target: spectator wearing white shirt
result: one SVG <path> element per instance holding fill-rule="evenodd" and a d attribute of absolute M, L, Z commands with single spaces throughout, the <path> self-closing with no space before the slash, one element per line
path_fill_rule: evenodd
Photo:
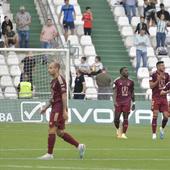
<path fill-rule="evenodd" d="M 96 56 L 95 61 L 95 62 L 92 66 L 92 70 L 91 75 L 96 75 L 102 72 L 103 68 L 103 65 L 101 61 L 101 57 L 100 56 Z"/>
<path fill-rule="evenodd" d="M 87 58 L 86 57 L 82 57 L 81 60 L 81 62 L 79 66 L 78 67 L 80 71 L 83 75 L 86 75 L 90 73 L 90 67 L 88 63 L 87 62 Z"/>
<path fill-rule="evenodd" d="M 143 67 L 147 67 L 147 48 L 150 44 L 148 36 L 146 34 L 144 29 L 141 29 L 140 34 L 136 35 L 134 43 L 135 43 L 136 47 L 136 72 L 137 72 L 140 66 L 141 60 L 142 58 L 143 63 Z"/>

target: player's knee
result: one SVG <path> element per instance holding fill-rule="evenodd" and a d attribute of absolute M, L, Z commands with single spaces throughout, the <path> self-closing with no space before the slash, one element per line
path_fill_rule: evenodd
<path fill-rule="evenodd" d="M 48 131 L 49 134 L 56 134 L 56 127 L 50 127 Z"/>
<path fill-rule="evenodd" d="M 62 137 L 63 137 L 64 133 L 64 131 L 62 130 L 57 130 L 57 136 Z"/>

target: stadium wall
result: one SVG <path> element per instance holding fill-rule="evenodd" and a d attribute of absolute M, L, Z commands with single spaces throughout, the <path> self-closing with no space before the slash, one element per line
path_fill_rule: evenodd
<path fill-rule="evenodd" d="M 0 111 L 0 123 L 4 122 L 15 123 L 21 122 L 30 123 L 28 122 L 33 123 L 33 122 L 38 123 L 44 123 L 49 121 L 50 108 L 47 110 L 45 115 L 41 115 L 39 114 L 42 107 L 42 106 L 46 104 L 47 100 L 7 100 L 3 99 L 5 100 L 1 100 L 0 105 L 1 110 Z M 110 101 L 95 101 L 91 100 L 87 101 L 69 100 L 69 118 L 68 123 L 81 124 L 85 123 L 92 124 L 101 124 L 103 123 L 110 124 L 113 122 L 114 116 L 113 103 Z M 135 111 L 130 113 L 130 124 L 140 124 L 144 125 L 149 124 L 151 123 L 152 113 L 150 109 L 150 102 L 148 101 L 137 101 L 136 104 L 136 109 Z M 161 116 L 159 116 L 159 124 L 161 121 Z"/>

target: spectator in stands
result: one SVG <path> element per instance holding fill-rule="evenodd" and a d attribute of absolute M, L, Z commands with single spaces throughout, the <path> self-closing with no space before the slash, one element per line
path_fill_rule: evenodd
<path fill-rule="evenodd" d="M 147 34 L 150 35 L 149 31 L 148 30 L 147 24 L 145 23 L 145 19 L 142 15 L 140 18 L 140 23 L 138 23 L 136 28 L 135 33 L 138 33 L 139 34 L 141 29 L 144 29 Z"/>
<path fill-rule="evenodd" d="M 5 46 L 5 44 L 3 40 L 2 39 L 2 35 L 0 33 L 0 48 L 4 48 Z M 0 53 L 1 55 L 1 51 Z"/>
<path fill-rule="evenodd" d="M 147 23 L 148 27 L 153 26 L 155 26 L 156 22 L 155 14 L 156 12 L 156 7 L 157 1 L 153 0 L 149 0 L 148 3 L 146 0 L 147 4 L 146 2 L 147 5 L 145 9 L 145 13 L 144 11 L 145 15 L 146 19 L 147 19 Z"/>
<path fill-rule="evenodd" d="M 143 67 L 147 67 L 147 48 L 150 44 L 148 36 L 146 34 L 144 29 L 141 29 L 140 34 L 137 34 L 135 38 L 134 44 L 136 45 L 136 72 L 137 72 L 141 64 L 141 58 L 143 61 Z"/>
<path fill-rule="evenodd" d="M 52 48 L 53 46 L 53 42 L 56 36 L 57 38 L 58 34 L 58 33 L 56 29 L 54 24 L 52 23 L 52 19 L 50 18 L 48 18 L 47 23 L 45 26 L 43 26 L 40 36 L 41 46 L 43 48 Z"/>
<path fill-rule="evenodd" d="M 19 84 L 17 88 L 18 92 L 18 98 L 20 99 L 24 99 L 22 98 L 27 99 L 32 98 L 33 94 L 33 87 L 31 82 L 29 82 L 29 80 L 27 79 L 29 79 L 27 74 L 23 74 L 23 79 Z"/>
<path fill-rule="evenodd" d="M 32 76 L 33 72 L 35 69 L 36 62 L 34 58 L 33 59 L 33 55 L 31 51 L 30 53 L 29 51 L 28 56 L 27 56 L 20 62 L 24 64 L 23 67 L 23 73 L 21 75 L 20 81 L 24 80 L 23 79 L 23 75 L 26 74 L 27 74 L 28 78 L 28 80 L 31 84 L 33 81 Z"/>
<path fill-rule="evenodd" d="M 91 8 L 90 7 L 86 7 L 86 10 L 83 14 L 82 20 L 84 21 L 84 35 L 91 35 L 92 29 L 93 15 L 91 11 Z"/>
<path fill-rule="evenodd" d="M 86 57 L 82 57 L 81 60 L 81 62 L 79 66 L 78 67 L 80 71 L 83 75 L 86 75 L 90 73 L 90 67 L 88 63 L 87 62 L 87 58 Z"/>
<path fill-rule="evenodd" d="M 12 30 L 10 25 L 8 25 L 7 28 L 6 32 L 4 38 L 5 36 L 5 44 L 7 48 L 13 48 L 18 47 L 18 35 Z"/>
<path fill-rule="evenodd" d="M 163 3 L 161 3 L 160 6 L 160 11 L 157 12 L 157 16 L 160 20 L 161 14 L 164 14 L 165 18 L 165 22 L 166 21 L 170 22 L 170 15 L 168 11 L 166 11 Z"/>
<path fill-rule="evenodd" d="M 62 12 L 64 13 L 63 22 L 63 27 L 65 32 L 64 34 L 66 42 L 68 38 L 68 31 L 70 28 L 72 36 L 74 33 L 75 26 L 74 23 L 75 18 L 76 20 L 76 15 L 75 10 L 73 5 L 69 4 L 69 0 L 64 0 L 65 4 L 65 5 L 62 6 L 61 11 L 59 15 L 59 22 L 61 19 Z"/>
<path fill-rule="evenodd" d="M 126 14 L 129 20 L 129 23 L 131 23 L 131 20 L 133 16 L 136 16 L 136 8 L 137 0 L 125 0 Z"/>
<path fill-rule="evenodd" d="M 156 48 L 161 47 L 165 47 L 166 34 L 166 30 L 168 33 L 167 25 L 167 21 L 165 20 L 165 16 L 166 15 L 162 14 L 160 16 L 160 20 L 157 16 L 156 14 L 155 16 L 157 20 L 157 29 L 156 38 L 157 44 Z"/>
<path fill-rule="evenodd" d="M 102 72 L 103 66 L 103 65 L 101 61 L 101 57 L 100 56 L 96 56 L 95 61 L 95 62 L 92 66 L 91 68 L 92 72 L 91 70 L 91 75 L 96 75 Z"/>
<path fill-rule="evenodd" d="M 17 27 L 19 38 L 19 47 L 22 48 L 29 48 L 30 33 L 29 30 L 30 32 L 31 17 L 30 13 L 26 11 L 24 6 L 22 6 L 21 5 L 20 10 L 17 14 L 16 17 L 16 21 Z"/>
<path fill-rule="evenodd" d="M 74 89 L 74 93 L 75 93 L 73 98 L 76 99 L 84 99 L 85 95 L 86 88 L 84 76 L 78 68 L 76 68 L 76 76 Z"/>
<path fill-rule="evenodd" d="M 3 23 L 2 24 L 2 34 L 5 35 L 7 30 L 7 26 L 10 26 L 11 30 L 13 29 L 13 25 L 11 21 L 8 17 L 9 16 L 5 16 L 4 19 Z"/>
<path fill-rule="evenodd" d="M 105 68 L 103 68 L 101 73 L 96 76 L 96 83 L 98 87 L 98 100 L 110 100 L 111 95 L 112 91 L 111 86 L 112 82 L 112 78 L 111 77 L 107 72 Z M 109 93 L 111 94 L 108 94 Z"/>

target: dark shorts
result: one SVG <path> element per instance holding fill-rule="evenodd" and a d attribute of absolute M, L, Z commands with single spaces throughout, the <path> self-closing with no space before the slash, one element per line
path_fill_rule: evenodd
<path fill-rule="evenodd" d="M 57 104 L 57 105 L 52 106 L 52 110 L 50 115 L 50 119 L 49 126 L 51 128 L 55 126 L 56 127 L 61 130 L 65 129 L 65 121 L 63 117 L 63 112 L 62 108 L 63 109 L 61 104 Z"/>
<path fill-rule="evenodd" d="M 123 113 L 121 112 L 126 113 L 130 113 L 131 107 L 131 102 L 127 102 L 129 103 L 119 104 L 116 106 L 115 107 L 115 113 Z"/>
<path fill-rule="evenodd" d="M 158 110 L 160 112 L 167 112 L 168 110 L 168 102 L 166 98 L 153 98 L 152 101 L 152 106 L 151 107 L 152 111 Z"/>
<path fill-rule="evenodd" d="M 91 30 L 93 29 L 89 28 L 84 28 L 84 35 L 91 35 Z"/>
<path fill-rule="evenodd" d="M 63 21 L 63 26 L 65 30 L 71 29 L 71 30 L 75 28 L 74 22 L 69 22 Z"/>

